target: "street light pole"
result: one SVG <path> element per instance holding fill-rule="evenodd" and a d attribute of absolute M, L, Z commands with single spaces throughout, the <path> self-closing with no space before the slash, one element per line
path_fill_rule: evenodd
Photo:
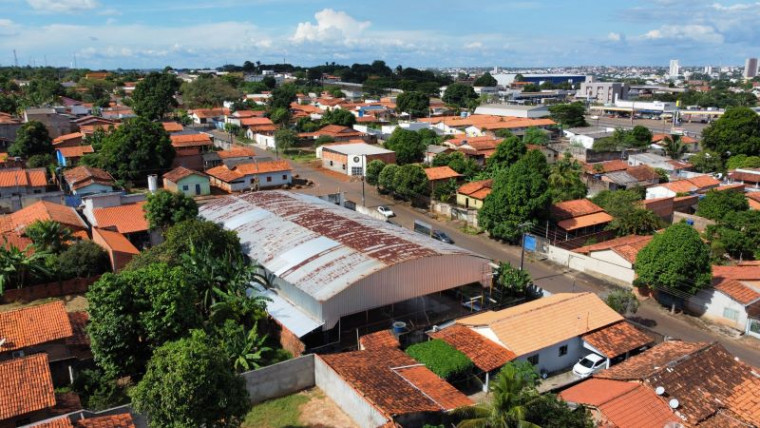
<path fill-rule="evenodd" d="M 522 232 L 521 239 L 521 246 L 520 269 L 521 272 L 524 268 L 525 243 L 525 237 L 526 235 L 525 228 L 532 226 L 532 223 L 528 222 L 526 222 L 518 225 L 518 226 Z"/>
<path fill-rule="evenodd" d="M 363 155 L 362 158 L 362 206 L 366 208 L 365 199 L 365 183 L 366 169 L 365 171 L 366 165 L 365 167 L 366 159 L 366 155 Z"/>

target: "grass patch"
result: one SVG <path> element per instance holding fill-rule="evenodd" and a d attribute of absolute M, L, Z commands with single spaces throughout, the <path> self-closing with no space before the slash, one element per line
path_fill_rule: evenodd
<path fill-rule="evenodd" d="M 313 151 L 294 150 L 290 150 L 283 154 L 283 156 L 291 160 L 298 162 L 308 162 L 312 161 L 316 159 L 316 153 Z"/>
<path fill-rule="evenodd" d="M 279 428 L 292 427 L 290 428 L 304 427 L 299 420 L 301 406 L 309 402 L 310 397 L 302 392 L 284 397 L 264 402 L 256 405 L 250 410 L 241 426 L 243 428 Z"/>
<path fill-rule="evenodd" d="M 478 228 L 470 226 L 465 224 L 465 225 L 460 228 L 460 231 L 466 234 L 471 235 L 477 235 L 483 232 L 482 231 L 482 230 Z"/>

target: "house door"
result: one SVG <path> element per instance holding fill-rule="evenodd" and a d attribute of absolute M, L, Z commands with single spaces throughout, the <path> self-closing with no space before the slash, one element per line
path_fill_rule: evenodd
<path fill-rule="evenodd" d="M 754 319 L 749 319 L 748 322 L 747 329 L 746 333 L 757 338 L 760 338 L 760 320 Z"/>
<path fill-rule="evenodd" d="M 196 195 L 201 195 L 201 186 L 200 184 L 196 184 L 195 187 L 195 191 Z"/>

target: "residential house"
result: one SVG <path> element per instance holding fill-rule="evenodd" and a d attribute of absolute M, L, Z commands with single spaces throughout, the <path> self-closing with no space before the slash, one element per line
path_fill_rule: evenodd
<path fill-rule="evenodd" d="M 52 143 L 55 149 L 66 147 L 75 147 L 79 146 L 83 144 L 84 134 L 81 132 L 75 132 L 63 135 L 62 135 L 53 139 Z"/>
<path fill-rule="evenodd" d="M 460 186 L 457 190 L 457 205 L 466 208 L 471 208 L 478 209 L 482 208 L 484 200 L 491 192 L 491 188 L 493 180 L 489 179 L 487 180 L 473 181 Z"/>
<path fill-rule="evenodd" d="M 431 184 L 431 186 L 435 186 L 436 183 L 441 183 L 445 181 L 452 180 L 458 180 L 463 176 L 458 173 L 448 166 L 442 166 L 440 167 L 433 167 L 425 168 L 424 170 L 428 180 Z"/>
<path fill-rule="evenodd" d="M 432 165 L 434 159 L 438 154 L 445 153 L 450 153 L 455 150 L 445 146 L 439 145 L 428 145 L 424 155 L 424 163 L 428 165 Z"/>
<path fill-rule="evenodd" d="M 110 409 L 103 412 L 103 415 L 94 415 L 89 411 L 80 411 L 54 418 L 48 419 L 28 428 L 135 428 L 136 425 L 130 413 L 128 412 L 113 414 L 109 412 L 118 411 L 114 409 Z"/>
<path fill-rule="evenodd" d="M 506 357 L 529 362 L 542 373 L 551 373 L 568 369 L 590 351 L 596 352 L 606 358 L 607 367 L 622 356 L 636 352 L 651 343 L 652 339 L 631 327 L 618 325 L 625 322 L 622 316 L 613 310 L 594 293 L 560 293 L 498 311 L 488 311 L 456 320 L 456 325 L 463 326 L 501 346 Z M 465 351 L 454 344 L 450 342 L 456 348 Z"/>
<path fill-rule="evenodd" d="M 273 136 L 278 127 L 268 118 L 264 117 L 252 117 L 240 119 L 241 127 L 245 130 L 246 138 L 254 141 L 256 134 L 262 135 Z"/>
<path fill-rule="evenodd" d="M 228 108 L 213 108 L 211 109 L 199 109 L 189 110 L 188 113 L 194 124 L 199 125 L 213 125 L 215 121 L 222 121 L 225 116 L 229 115 L 230 111 Z"/>
<path fill-rule="evenodd" d="M 29 108 L 24 111 L 24 122 L 37 121 L 42 123 L 48 131 L 51 138 L 56 138 L 62 135 L 68 134 L 74 131 L 72 124 L 72 117 L 60 114 L 53 108 Z"/>
<path fill-rule="evenodd" d="M 81 146 L 63 147 L 56 148 L 56 157 L 58 165 L 62 167 L 73 167 L 77 165 L 83 156 L 90 153 L 94 153 L 93 147 L 89 145 L 79 145 Z"/>
<path fill-rule="evenodd" d="M 316 157 L 322 160 L 322 166 L 327 169 L 335 171 L 351 176 L 364 176 L 366 173 L 366 168 L 369 163 L 375 160 L 379 160 L 387 164 L 392 164 L 396 162 L 396 156 L 394 151 L 386 149 L 380 146 L 367 144 L 360 140 L 355 142 L 327 144 L 321 146 L 316 149 Z"/>
<path fill-rule="evenodd" d="M 299 139 L 315 140 L 321 137 L 329 137 L 335 142 L 343 142 L 356 139 L 367 139 L 367 134 L 353 129 L 351 128 L 338 125 L 327 125 L 314 132 L 299 133 Z"/>
<path fill-rule="evenodd" d="M 210 178 L 204 173 L 192 170 L 182 167 L 177 167 L 163 175 L 163 184 L 165 189 L 175 192 L 181 192 L 188 196 L 197 196 L 210 194 Z"/>
<path fill-rule="evenodd" d="M 494 136 L 496 131 L 503 130 L 508 130 L 516 135 L 523 135 L 526 130 L 533 127 L 541 129 L 549 130 L 557 124 L 549 119 L 536 119 L 516 117 L 508 117 L 489 115 L 481 115 L 477 114 L 465 117 L 457 116 L 443 116 L 417 119 L 421 122 L 429 123 L 435 128 L 447 135 L 463 134 L 468 137 L 487 136 Z"/>
<path fill-rule="evenodd" d="M 226 116 L 225 119 L 226 123 L 242 127 L 241 120 L 251 118 L 261 118 L 265 117 L 266 110 L 238 110 L 231 114 Z"/>
<path fill-rule="evenodd" d="M 588 199 L 579 199 L 577 200 L 567 201 L 554 204 L 550 207 L 550 215 L 557 228 L 557 235 L 558 239 L 568 240 L 572 238 L 582 237 L 602 232 L 613 219 L 608 213 Z"/>
<path fill-rule="evenodd" d="M 646 165 L 639 165 L 633 167 L 629 166 L 624 170 L 609 172 L 602 175 L 599 181 L 603 184 L 600 186 L 608 190 L 630 189 L 638 187 L 648 187 L 659 183 L 660 175 L 653 169 Z"/>
<path fill-rule="evenodd" d="M 592 149 L 595 142 L 599 140 L 611 137 L 615 130 L 614 128 L 602 127 L 601 128 L 595 127 L 583 127 L 581 128 L 570 128 L 563 131 L 564 135 L 569 141 L 571 145 L 579 145 L 587 149 Z"/>
<path fill-rule="evenodd" d="M 503 140 L 492 136 L 481 136 L 479 137 L 458 137 L 444 141 L 442 145 L 462 153 L 466 156 L 473 158 L 481 166 L 485 165 L 486 159 L 490 157 L 495 151 L 497 145 Z"/>
<path fill-rule="evenodd" d="M 102 247 L 108 254 L 113 272 L 117 272 L 124 268 L 132 259 L 136 255 L 140 252 L 121 232 L 102 229 L 96 227 L 92 229 L 92 241 Z"/>
<path fill-rule="evenodd" d="M 399 348 L 401 347 L 398 336 L 388 329 L 387 329 L 364 335 L 359 338 L 359 350 L 370 350 L 390 348 Z"/>
<path fill-rule="evenodd" d="M 49 409 L 56 405 L 56 399 L 47 354 L 41 353 L 0 362 L 0 413 L 0 428 L 14 428 L 47 418 L 50 414 Z"/>
<path fill-rule="evenodd" d="M 0 217 L 0 233 L 12 232 L 23 233 L 26 227 L 37 221 L 55 221 L 68 228 L 74 233 L 81 232 L 86 233 L 88 229 L 87 225 L 73 208 L 51 202 L 43 201 L 39 201 L 11 214 Z"/>
<path fill-rule="evenodd" d="M 654 134 L 652 137 L 652 143 L 650 147 L 653 151 L 658 151 L 660 154 L 665 155 L 666 138 L 670 138 L 678 141 L 685 147 L 687 152 L 699 152 L 699 141 L 692 137 L 685 135 Z"/>
<path fill-rule="evenodd" d="M 232 148 L 225 150 L 214 151 L 203 154 L 204 166 L 204 171 L 223 164 L 230 166 L 233 166 L 242 163 L 247 163 L 252 160 L 257 156 L 253 148 L 242 146 L 233 146 Z"/>
<path fill-rule="evenodd" d="M 184 129 L 183 125 L 177 122 L 162 122 L 162 125 L 165 131 L 170 134 L 182 132 L 184 131 Z"/>
<path fill-rule="evenodd" d="M 10 142 L 14 141 L 18 130 L 22 124 L 18 118 L 4 112 L 0 112 L 0 147 L 3 151 L 7 151 L 8 146 Z"/>
<path fill-rule="evenodd" d="M 92 212 L 94 219 L 92 226 L 105 230 L 115 231 L 123 235 L 137 248 L 145 248 L 157 242 L 156 232 L 151 233 L 144 209 L 145 201 L 95 209 Z"/>
<path fill-rule="evenodd" d="M 571 266 L 574 262 L 578 268 L 582 266 L 580 270 L 609 278 L 621 283 L 632 285 L 636 277 L 635 264 L 639 251 L 651 241 L 652 236 L 629 235 L 573 249 L 574 253 L 585 255 L 588 259 L 571 260 Z"/>
<path fill-rule="evenodd" d="M 666 171 L 670 175 L 678 175 L 683 173 L 681 172 L 692 167 L 692 165 L 684 162 L 673 160 L 669 158 L 652 153 L 637 153 L 629 155 L 628 160 L 629 166 L 633 166 L 646 165 L 654 169 L 661 169 Z"/>
<path fill-rule="evenodd" d="M 746 195 L 750 209 L 755 210 L 760 210 L 760 192 L 751 192 L 746 194 Z"/>
<path fill-rule="evenodd" d="M 744 427 L 760 425 L 760 382 L 755 368 L 734 357 L 719 343 L 693 343 L 670 340 L 662 343 L 609 369 L 594 374 L 592 379 L 602 379 L 623 382 L 632 382 L 645 387 L 666 400 L 673 413 L 683 426 L 702 428 L 725 427 Z M 628 405 L 627 409 L 630 413 L 627 420 L 645 419 L 652 408 Z M 562 398 L 578 403 L 590 402 L 588 394 L 572 394 L 573 387 L 562 393 Z M 589 391 L 593 395 L 605 393 L 596 387 Z M 653 426 L 649 425 L 625 425 L 630 426 Z M 607 383 L 606 388 L 614 388 Z"/>
<path fill-rule="evenodd" d="M 721 185 L 720 181 L 709 175 L 698 175 L 690 178 L 663 183 L 652 187 L 647 188 L 646 195 L 646 199 L 653 199 L 671 197 L 678 197 L 705 193 L 710 190 L 716 189 Z"/>
<path fill-rule="evenodd" d="M 259 161 L 255 160 L 250 163 L 244 163 L 231 167 L 223 165 L 212 168 L 206 171 L 210 178 L 210 182 L 212 186 L 219 188 L 229 193 L 254 189 L 261 189 L 278 187 L 289 185 L 292 181 L 292 169 L 287 161 L 282 160 L 270 161 Z"/>
<path fill-rule="evenodd" d="M 98 125 L 102 126 L 102 128 L 107 129 L 111 126 L 119 125 L 112 120 L 106 119 L 99 116 L 90 116 L 92 115 L 78 118 L 73 121 L 74 125 L 80 128 L 80 132 L 83 126 L 87 126 L 94 127 Z"/>
<path fill-rule="evenodd" d="M 113 192 L 115 185 L 115 181 L 109 173 L 101 169 L 88 166 L 77 166 L 77 167 L 63 171 L 63 176 L 67 191 L 74 195 L 83 196 L 99 193 Z"/>
<path fill-rule="evenodd" d="M 0 169 L 0 198 L 4 198 L 12 196 L 32 194 L 40 194 L 45 192 L 48 182 L 45 168 L 35 168 L 31 169 Z"/>
<path fill-rule="evenodd" d="M 211 150 L 213 146 L 213 142 L 210 136 L 204 133 L 197 133 L 193 134 L 176 134 L 170 135 L 171 143 L 175 150 L 175 157 L 172 163 L 172 167 L 182 166 L 191 169 L 201 170 L 203 166 L 203 154 Z"/>
<path fill-rule="evenodd" d="M 728 174 L 729 179 L 735 182 L 743 183 L 748 189 L 752 188 L 754 190 L 760 189 L 760 168 L 741 168 L 733 171 Z"/>
<path fill-rule="evenodd" d="M 690 311 L 716 323 L 730 327 L 760 339 L 760 266 L 754 265 L 722 266 L 714 265 L 712 269 L 712 282 L 711 287 L 701 290 L 695 295 L 688 299 L 686 306 Z"/>
<path fill-rule="evenodd" d="M 375 349 L 324 355 L 318 355 L 315 359 L 317 377 L 338 376 L 347 389 L 347 393 L 330 397 L 348 414 L 356 420 L 363 420 L 361 426 L 419 426 L 435 418 L 436 414 L 446 413 L 458 408 L 475 404 L 469 398 L 402 351 L 396 348 L 387 347 Z M 354 398 L 370 404 L 372 411 L 358 418 L 359 407 L 366 408 L 360 404 L 352 405 Z M 330 388 L 326 394 L 336 394 L 336 389 Z"/>

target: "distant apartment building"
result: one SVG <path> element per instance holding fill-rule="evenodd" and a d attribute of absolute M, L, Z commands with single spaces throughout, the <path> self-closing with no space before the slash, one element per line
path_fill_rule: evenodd
<path fill-rule="evenodd" d="M 669 76 L 674 77 L 680 75 L 680 64 L 678 59 L 671 59 L 669 65 Z"/>
<path fill-rule="evenodd" d="M 619 100 L 623 100 L 627 99 L 630 88 L 628 84 L 619 82 L 583 82 L 577 96 L 584 98 L 597 101 L 606 104 L 611 104 Z"/>
<path fill-rule="evenodd" d="M 747 58 L 745 62 L 745 67 L 743 75 L 744 79 L 751 79 L 757 76 L 758 70 L 758 58 Z"/>

